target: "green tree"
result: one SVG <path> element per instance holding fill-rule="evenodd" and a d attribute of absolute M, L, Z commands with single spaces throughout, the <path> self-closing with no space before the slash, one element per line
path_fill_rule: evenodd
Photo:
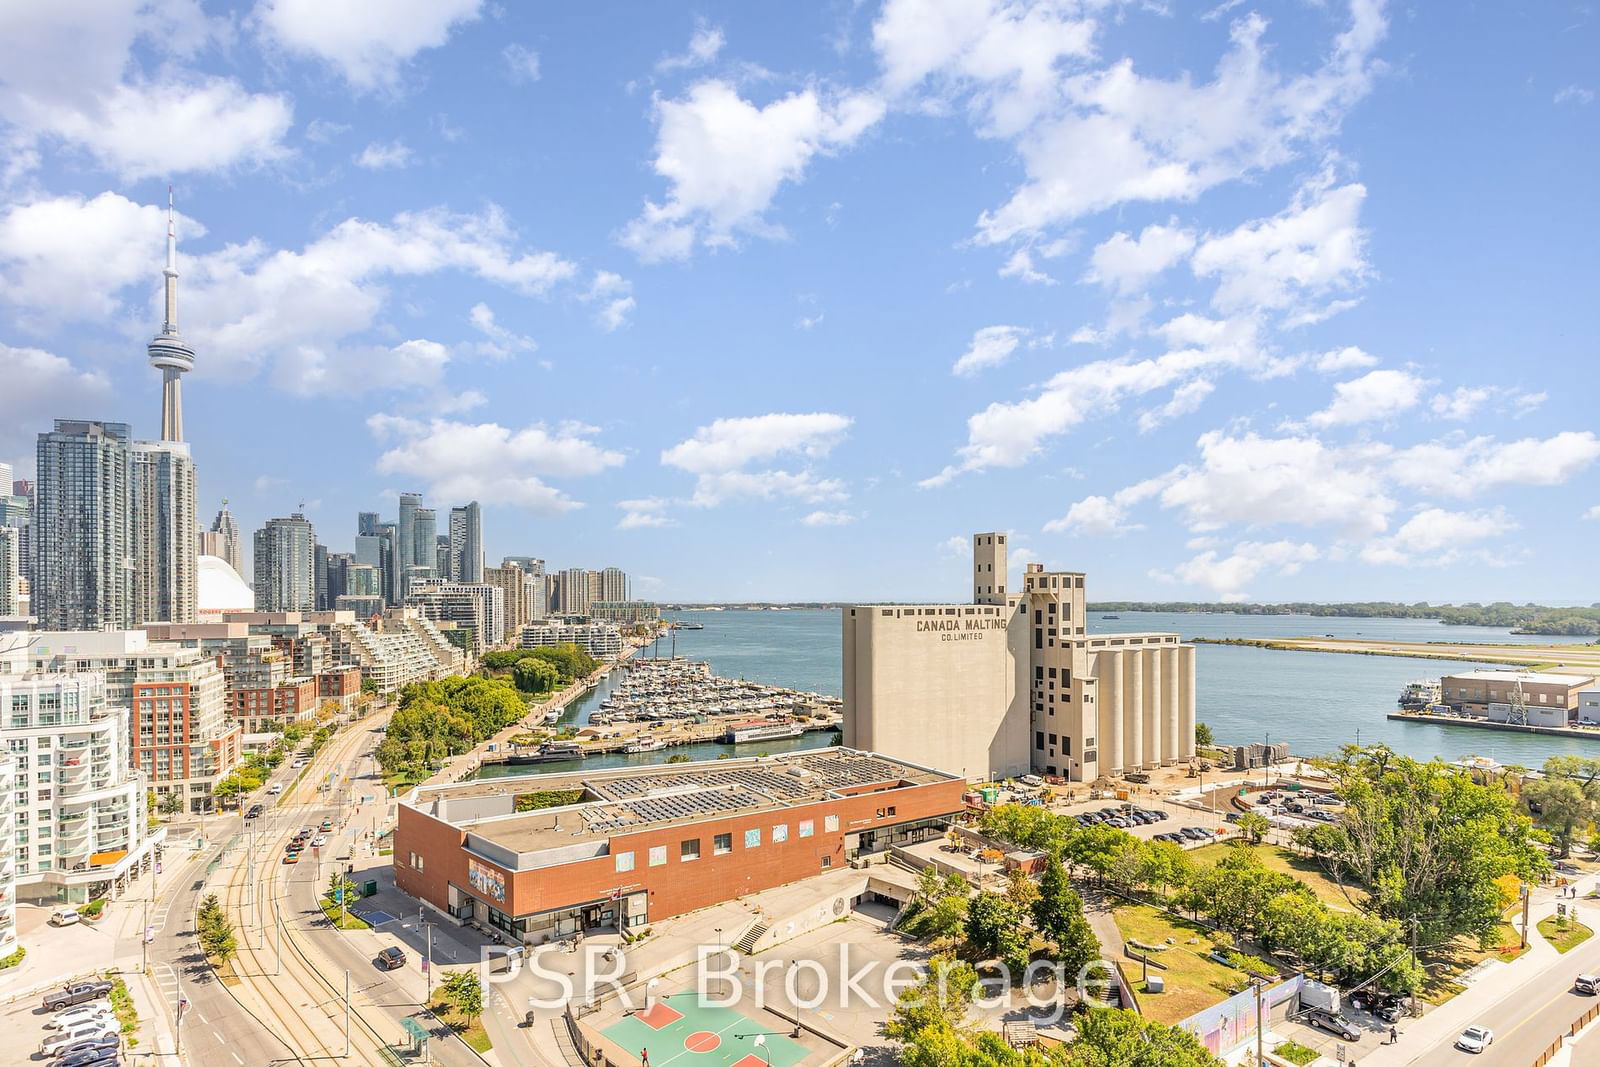
<path fill-rule="evenodd" d="M 1347 849 L 1338 859 L 1370 893 L 1369 907 L 1380 917 L 1416 925 L 1421 942 L 1435 945 L 1464 932 L 1488 939 L 1501 921 L 1501 901 L 1495 879 L 1510 873 L 1530 881 L 1549 868 L 1535 844 L 1531 820 L 1517 812 L 1513 799 L 1503 786 L 1480 784 L 1439 760 L 1424 763 L 1395 754 L 1382 745 L 1359 750 L 1351 746 L 1331 768 L 1347 806 L 1340 823 Z"/>
<path fill-rule="evenodd" d="M 1569 857 L 1573 841 L 1594 822 L 1598 805 L 1575 780 L 1560 778 L 1529 780 L 1523 785 L 1521 799 L 1525 810 L 1532 814 L 1539 827 L 1548 834 L 1560 857 Z"/>
<path fill-rule="evenodd" d="M 991 893 L 981 892 L 967 904 L 966 935 L 970 946 L 982 956 L 998 959 L 1010 969 L 1014 978 L 1020 979 L 1028 961 L 1027 931 L 1024 925 L 1024 912 L 1007 896 Z"/>
<path fill-rule="evenodd" d="M 669 764 L 692 762 L 691 757 L 682 753 L 677 753 L 668 757 L 665 762 Z"/>
<path fill-rule="evenodd" d="M 161 795 L 157 805 L 162 814 L 170 816 L 178 814 L 182 811 L 183 803 L 182 797 L 177 790 L 170 790 Z"/>
<path fill-rule="evenodd" d="M 477 972 L 471 969 L 448 973 L 442 983 L 441 990 L 445 999 L 457 1013 L 469 1024 L 483 1013 L 483 991 Z"/>
<path fill-rule="evenodd" d="M 1197 722 L 1195 726 L 1195 739 L 1197 747 L 1212 747 L 1215 743 L 1213 733 L 1209 725 L 1203 722 Z"/>
<path fill-rule="evenodd" d="M 899 995 L 894 1010 L 882 1029 L 886 1036 L 907 1046 L 915 1042 L 919 1035 L 928 1030 L 956 1029 L 961 1026 L 970 1007 L 977 984 L 977 974 L 970 965 L 948 956 L 935 956 L 929 960 L 928 972 L 921 982 L 905 990 Z"/>
<path fill-rule="evenodd" d="M 512 670 L 512 676 L 515 687 L 525 693 L 540 694 L 553 690 L 560 684 L 561 678 L 559 669 L 551 662 L 536 658 L 528 658 L 516 663 Z"/>
<path fill-rule="evenodd" d="M 1070 1063 L 1075 1067 L 1216 1067 L 1219 1063 L 1192 1033 L 1183 1029 L 1145 1021 L 1136 1013 L 1119 1009 L 1098 1009 L 1087 1012 L 1080 1019 L 1078 1036 L 1069 1047 Z"/>
<path fill-rule="evenodd" d="M 1051 856 L 1040 879 L 1038 897 L 1032 907 L 1032 916 L 1038 929 L 1057 946 L 1055 957 L 1069 975 L 1076 975 L 1088 964 L 1099 956 L 1100 945 L 1084 914 L 1081 897 L 1072 887 L 1064 864 L 1058 858 Z"/>
<path fill-rule="evenodd" d="M 209 894 L 202 902 L 198 913 L 197 936 L 203 950 L 218 966 L 224 964 L 236 954 L 238 948 L 233 925 L 223 911 L 215 894 Z"/>
<path fill-rule="evenodd" d="M 1249 811 L 1241 814 L 1236 824 L 1240 834 L 1250 845 L 1257 845 L 1262 841 L 1271 828 L 1271 824 L 1265 816 L 1255 811 Z"/>

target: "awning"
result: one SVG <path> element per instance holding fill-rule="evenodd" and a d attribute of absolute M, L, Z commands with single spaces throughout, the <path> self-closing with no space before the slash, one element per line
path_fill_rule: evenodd
<path fill-rule="evenodd" d="M 129 855 L 128 850 L 119 850 L 92 854 L 88 862 L 90 867 L 112 866 L 124 859 Z"/>

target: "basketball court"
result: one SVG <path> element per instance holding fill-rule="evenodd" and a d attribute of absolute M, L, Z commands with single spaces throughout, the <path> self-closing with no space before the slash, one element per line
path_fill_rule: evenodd
<path fill-rule="evenodd" d="M 775 1031 L 771 1023 L 757 1022 L 731 1008 L 701 1005 L 697 993 L 690 991 L 658 999 L 646 1009 L 627 1016 L 599 1031 L 606 1040 L 642 1062 L 646 1053 L 651 1067 L 795 1067 L 809 1054 L 807 1049 L 787 1036 L 787 1030 Z M 764 1045 L 756 1045 L 756 1036 L 764 1036 Z"/>

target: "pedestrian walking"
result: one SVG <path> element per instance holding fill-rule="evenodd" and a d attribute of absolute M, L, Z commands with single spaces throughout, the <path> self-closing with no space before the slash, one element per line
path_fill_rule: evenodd
<path fill-rule="evenodd" d="M 642 1067 L 649 1067 L 649 1059 L 648 1048 L 641 1050 L 641 1057 Z"/>
<path fill-rule="evenodd" d="M 1396 1044 L 1398 1040 L 1398 1036 L 1397 1027 L 1391 1026 L 1389 1033 L 1389 1044 Z"/>

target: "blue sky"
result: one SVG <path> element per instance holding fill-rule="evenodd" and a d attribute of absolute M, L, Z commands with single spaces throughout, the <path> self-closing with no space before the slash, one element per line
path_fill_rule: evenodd
<path fill-rule="evenodd" d="M 180 204 L 180 324 L 199 357 L 186 382 L 186 430 L 199 464 L 203 522 L 225 495 L 246 530 L 302 501 L 330 549 L 350 549 L 358 510 L 394 511 L 397 491 L 419 489 L 441 510 L 475 496 L 484 506 L 488 555 L 540 554 L 553 566 L 619 564 L 658 598 L 947 598 L 967 592 L 965 535 L 984 528 L 1012 530 L 1015 557 L 1091 572 L 1091 596 L 1166 599 L 1600 600 L 1592 554 L 1600 522 L 1596 339 L 1600 30 L 1591 6 L 1337 3 L 957 2 L 775 4 L 489 5 L 473 0 L 271 0 L 232 8 L 189 0 L 86 0 L 0 9 L 0 393 L 0 458 L 30 471 L 33 436 L 54 416 L 121 419 L 154 436 L 160 389 L 142 349 L 156 325 L 167 183 Z"/>

